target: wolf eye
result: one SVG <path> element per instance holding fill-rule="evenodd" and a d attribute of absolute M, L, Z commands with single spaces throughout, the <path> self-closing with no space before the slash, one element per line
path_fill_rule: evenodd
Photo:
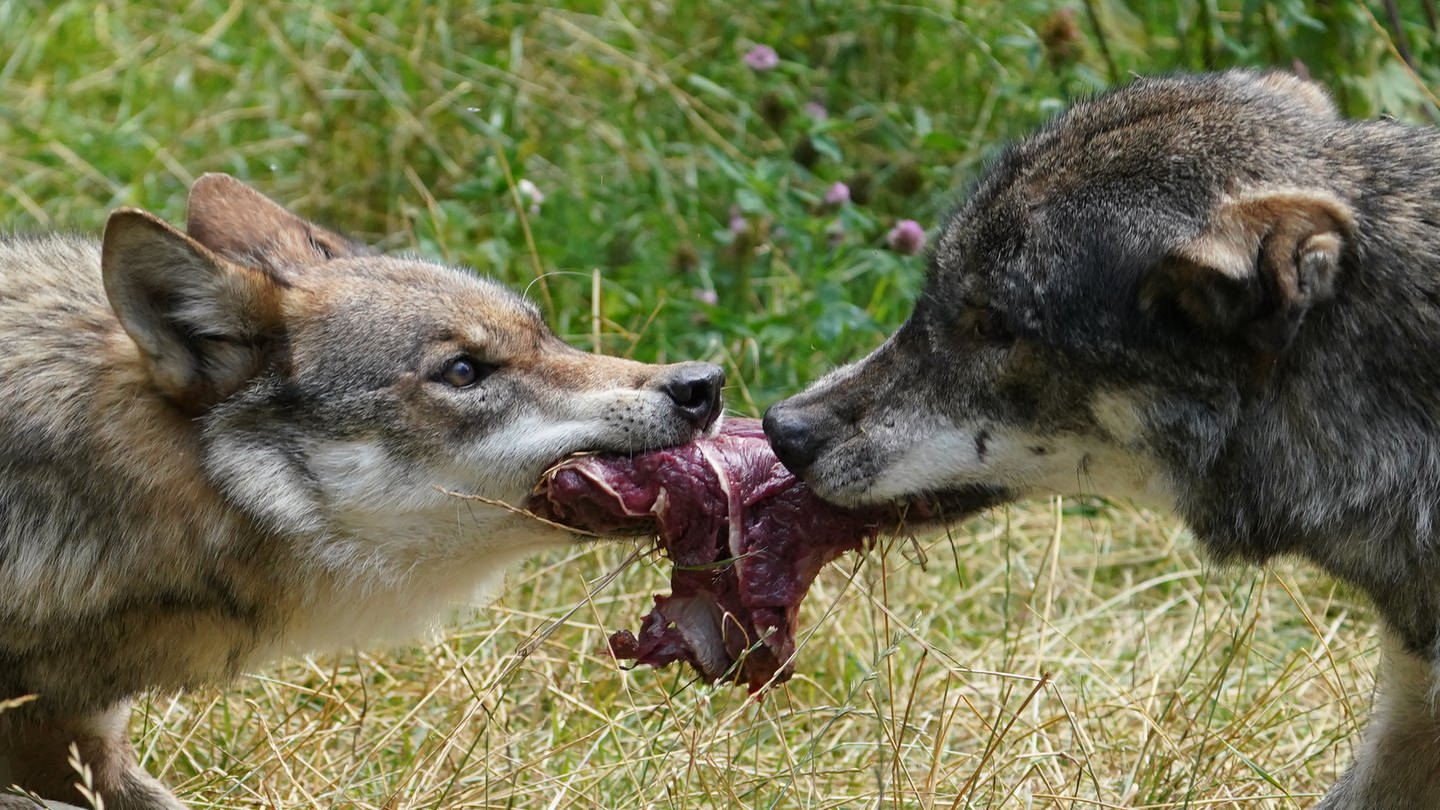
<path fill-rule="evenodd" d="M 439 374 L 439 379 L 455 388 L 465 388 L 473 385 L 493 370 L 493 366 L 482 363 L 473 357 L 462 355 L 448 361 Z"/>
<path fill-rule="evenodd" d="M 994 312 L 987 308 L 975 308 L 965 314 L 962 321 L 972 336 L 982 342 L 993 343 L 1002 343 L 1007 342 L 1011 339 L 1011 335 L 999 318 Z"/>

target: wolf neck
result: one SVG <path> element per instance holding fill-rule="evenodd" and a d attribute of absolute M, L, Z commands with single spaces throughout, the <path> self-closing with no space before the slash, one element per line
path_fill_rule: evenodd
<path fill-rule="evenodd" d="M 1440 579 L 1440 435 L 1434 428 L 1434 415 L 1418 411 L 1402 414 L 1385 407 L 1386 392 L 1357 393 L 1349 382 L 1330 379 L 1321 391 L 1299 393 L 1249 409 L 1211 472 L 1178 489 L 1184 493 L 1180 510 L 1207 548 L 1219 558 L 1263 563 L 1276 556 L 1299 555 L 1370 595 L 1395 632 L 1415 651 L 1440 652 L 1440 604 L 1422 605 L 1435 592 L 1428 584 Z M 1309 403 L 1330 402 L 1337 412 L 1317 414 Z M 1432 402 L 1440 402 L 1440 391 L 1434 391 Z"/>
<path fill-rule="evenodd" d="M 304 600 L 280 642 L 280 652 L 323 652 L 349 649 L 365 643 L 403 641 L 425 633 L 456 613 L 482 606 L 497 593 L 507 571 L 539 551 L 573 544 L 568 533 L 537 534 L 530 519 L 483 503 L 472 505 L 444 494 L 434 507 L 450 520 L 433 520 L 418 511 L 390 520 L 374 514 L 361 521 L 337 521 L 328 531 L 299 546 L 299 560 L 309 575 Z M 446 527 L 433 534 L 417 533 L 417 526 Z"/>
<path fill-rule="evenodd" d="M 1311 314 L 1261 394 L 1238 406 L 1211 473 L 1196 477 L 1181 510 L 1209 548 L 1221 557 L 1264 561 L 1276 555 L 1296 554 L 1309 558 L 1337 577 L 1366 591 L 1407 647 L 1430 658 L 1440 652 L 1440 608 L 1419 583 L 1440 580 L 1440 356 L 1440 226 L 1422 217 L 1440 198 L 1440 167 L 1440 152 L 1440 136 L 1395 138 L 1398 126 L 1364 125 L 1371 136 L 1353 141 L 1356 157 L 1339 164 L 1369 166 L 1363 177 L 1337 177 L 1336 182 L 1365 191 L 1351 195 L 1360 232 L 1337 299 Z"/>

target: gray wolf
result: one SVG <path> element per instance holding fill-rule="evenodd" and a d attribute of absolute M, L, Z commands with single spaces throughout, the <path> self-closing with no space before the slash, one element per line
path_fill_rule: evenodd
<path fill-rule="evenodd" d="M 383 257 L 298 217 L 232 177 L 208 174 L 192 186 L 185 232 L 139 209 L 113 212 L 100 242 L 62 235 L 0 240 L 0 701 L 34 697 L 0 713 L 0 786 L 17 785 L 48 800 L 81 804 L 65 754 L 73 742 L 110 810 L 184 807 L 137 764 L 125 733 L 132 695 L 224 681 L 286 652 L 330 649 L 415 632 L 498 582 L 508 565 L 539 549 L 572 541 L 572 535 L 503 509 L 454 498 L 448 490 L 521 506 L 545 468 L 577 450 L 629 452 L 685 442 L 711 429 L 720 411 L 723 371 L 705 363 L 653 365 L 581 353 L 555 338 L 533 306 L 493 282 L 421 259 Z M 11 796 L 0 807 L 33 807 L 31 800 Z"/>
<path fill-rule="evenodd" d="M 1385 121 L 1345 121 L 1319 86 L 1281 73 L 1228 72 L 1142 80 L 1080 104 L 1002 154 L 940 230 L 924 290 L 907 322 L 870 356 L 827 375 L 768 411 L 765 426 L 780 459 L 823 497 L 849 505 L 919 498 L 957 510 L 1045 493 L 1098 493 L 1174 509 L 1214 559 L 1261 564 L 1280 555 L 1304 558 L 1370 595 L 1388 636 L 1372 718 L 1353 764 L 1319 804 L 1326 809 L 1440 808 L 1440 288 L 1440 131 Z"/>

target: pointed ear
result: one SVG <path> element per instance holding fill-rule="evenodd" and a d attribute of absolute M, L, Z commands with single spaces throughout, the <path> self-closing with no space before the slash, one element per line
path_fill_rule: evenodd
<path fill-rule="evenodd" d="M 1242 340 L 1259 352 L 1273 356 L 1289 345 L 1309 308 L 1333 296 L 1343 252 L 1354 231 L 1353 214 L 1343 202 L 1325 192 L 1309 190 L 1280 190 L 1224 200 L 1201 233 L 1175 250 L 1152 271 L 1141 287 L 1141 306 L 1150 311 L 1172 306 L 1194 325 L 1221 336 Z"/>
<path fill-rule="evenodd" d="M 204 174 L 193 185 L 189 195 L 187 230 L 190 236 L 213 251 L 247 265 L 277 269 L 309 265 L 335 258 L 370 254 L 370 250 L 334 232 L 300 218 L 244 183 L 227 174 Z"/>
<path fill-rule="evenodd" d="M 1270 90 L 1283 95 L 1296 102 L 1313 114 L 1332 119 L 1339 119 L 1339 113 L 1333 100 L 1322 86 L 1315 82 L 1284 71 L 1276 70 L 1260 74 L 1257 79 L 1260 84 Z"/>
<path fill-rule="evenodd" d="M 264 271 L 233 264 L 151 214 L 135 209 L 120 209 L 108 218 L 102 245 L 102 273 L 105 292 L 121 324 L 144 355 L 157 388 L 189 413 L 199 413 L 239 389 L 259 368 L 279 331 L 282 285 Z"/>

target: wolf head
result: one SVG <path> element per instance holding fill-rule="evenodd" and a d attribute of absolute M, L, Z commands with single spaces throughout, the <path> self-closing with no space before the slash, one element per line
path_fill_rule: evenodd
<path fill-rule="evenodd" d="M 720 414 L 723 371 L 708 364 L 651 365 L 579 352 L 558 340 L 529 302 L 470 272 L 417 259 L 382 257 L 298 217 L 228 175 L 205 175 L 192 187 L 187 233 L 139 210 L 120 210 L 109 218 L 102 247 L 103 281 L 112 306 L 141 358 L 153 390 L 193 420 L 206 474 L 225 498 L 276 534 L 314 537 L 313 553 L 339 567 L 356 565 L 399 572 L 421 565 L 473 559 L 486 551 L 523 551 L 567 535 L 505 511 L 504 504 L 520 505 L 547 466 L 577 451 L 631 452 L 684 442 L 711 428 Z M 458 501 L 454 492 L 482 500 Z"/>
<path fill-rule="evenodd" d="M 1304 323 L 1328 306 L 1354 248 L 1355 219 L 1334 153 L 1343 148 L 1342 123 L 1319 88 L 1283 74 L 1236 73 L 1146 80 L 1080 105 L 1002 155 L 941 229 L 922 295 L 908 321 L 871 356 L 834 372 L 769 410 L 765 426 L 781 460 L 825 497 L 850 504 L 989 491 L 999 499 L 1050 493 L 1100 493 L 1168 504 L 1176 498 L 1169 469 L 1205 467 L 1223 448 L 1223 438 L 1245 401 L 1285 367 Z"/>

